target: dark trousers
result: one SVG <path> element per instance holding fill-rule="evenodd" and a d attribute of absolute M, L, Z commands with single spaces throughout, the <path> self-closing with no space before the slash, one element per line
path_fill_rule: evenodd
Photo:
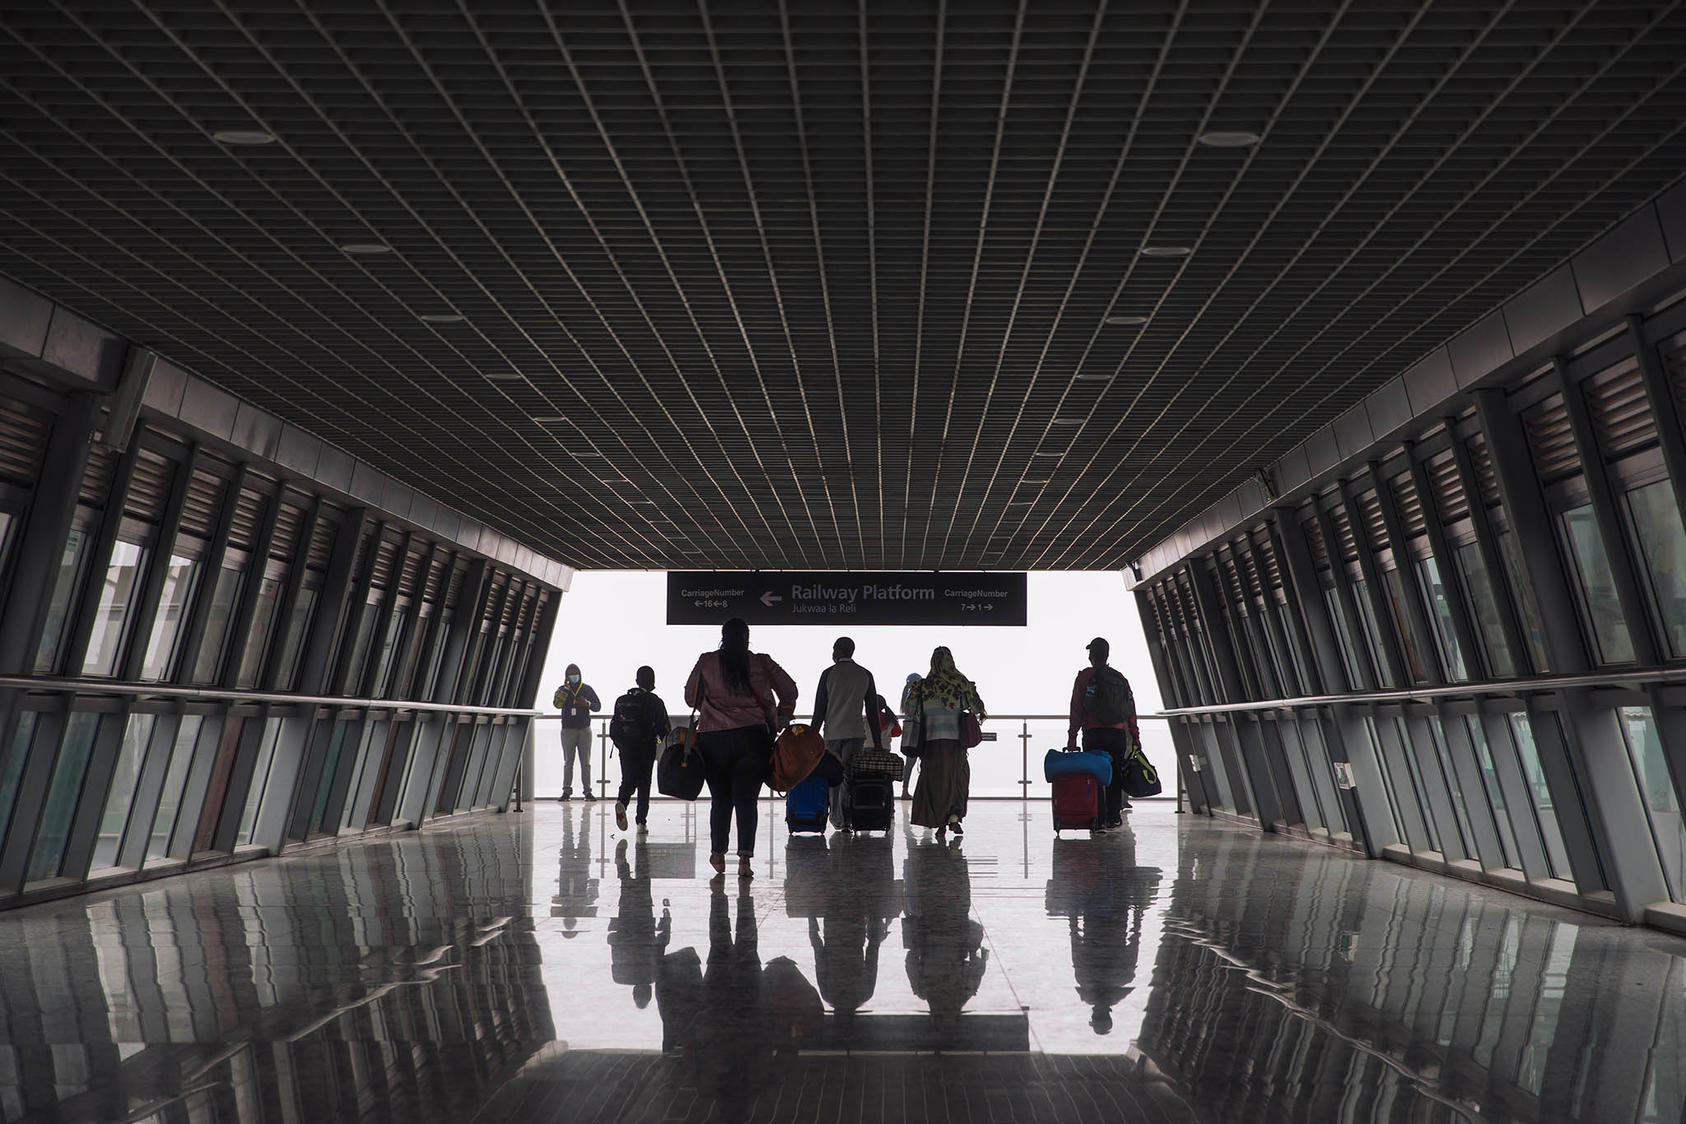
<path fill-rule="evenodd" d="M 737 822 L 738 854 L 746 857 L 754 855 L 760 789 L 768 774 L 771 739 L 764 725 L 703 733 L 698 734 L 698 744 L 704 758 L 706 779 L 711 795 L 711 854 L 726 854 L 734 813 Z"/>
<path fill-rule="evenodd" d="M 647 747 L 618 747 L 621 763 L 622 779 L 616 801 L 626 806 L 636 793 L 635 823 L 646 824 L 649 804 L 652 772 L 657 756 L 657 745 L 652 742 Z"/>
<path fill-rule="evenodd" d="M 1130 744 L 1128 732 L 1121 729 L 1097 727 L 1082 729 L 1082 746 L 1084 750 L 1109 753 L 1113 763 L 1113 777 L 1106 791 L 1105 823 L 1109 826 L 1120 820 L 1122 809 L 1129 806 L 1124 787 L 1124 772 Z"/>

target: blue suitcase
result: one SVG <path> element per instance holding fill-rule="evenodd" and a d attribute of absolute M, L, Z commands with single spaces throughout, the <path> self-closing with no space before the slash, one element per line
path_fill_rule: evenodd
<path fill-rule="evenodd" d="M 791 789 L 786 798 L 786 820 L 789 831 L 793 834 L 800 832 L 825 832 L 827 825 L 829 794 L 829 785 L 824 777 L 810 775 Z"/>

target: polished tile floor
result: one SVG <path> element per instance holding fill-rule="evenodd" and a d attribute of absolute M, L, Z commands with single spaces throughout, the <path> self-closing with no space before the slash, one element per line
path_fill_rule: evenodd
<path fill-rule="evenodd" d="M 1686 1100 L 1686 942 L 1396 866 L 1142 806 L 1127 833 L 1054 839 L 1046 803 L 979 802 L 963 841 L 939 844 L 923 833 L 791 839 L 767 802 L 753 881 L 711 880 L 695 808 L 660 802 L 645 840 L 615 831 L 609 805 L 542 803 L 522 815 L 484 815 L 359 845 L 213 871 L 0 915 L 0 1118 L 78 1121 L 878 1121 L 1083 1121 L 1494 1120 L 1681 1121 Z"/>

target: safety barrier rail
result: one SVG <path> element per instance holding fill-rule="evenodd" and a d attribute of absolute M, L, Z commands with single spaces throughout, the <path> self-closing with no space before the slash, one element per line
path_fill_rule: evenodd
<path fill-rule="evenodd" d="M 1304 696 L 1163 709 L 1152 717 L 1165 719 L 1242 712 L 1316 708 L 1342 704 L 1381 704 L 1397 702 L 1429 702 L 1476 697 L 1517 697 L 1577 689 L 1623 689 L 1686 684 L 1686 667 L 1615 670 L 1515 679 L 1475 681 L 1328 695 Z"/>
<path fill-rule="evenodd" d="M 432 712 L 482 716 L 544 717 L 541 711 L 530 708 L 495 707 L 405 700 L 400 699 L 310 695 L 230 689 L 191 687 L 149 682 L 35 677 L 0 676 L 0 688 L 84 696 L 116 695 L 189 701 L 283 704 L 311 707 L 330 706 L 345 709 L 384 712 Z"/>
<path fill-rule="evenodd" d="M 1002 723 L 1019 722 L 1019 732 L 1005 735 L 1007 739 L 1017 738 L 1021 743 L 1021 776 L 1011 783 L 1019 787 L 1021 797 L 1029 797 L 1031 786 L 1046 783 L 1040 778 L 1033 779 L 1030 772 L 1032 741 L 1049 736 L 1047 730 L 1032 732 L 1031 722 L 1057 724 L 1057 740 L 1063 745 L 1069 714 L 991 714 L 985 724 L 984 735 L 986 743 L 1003 741 Z M 611 742 L 607 735 L 608 714 L 592 715 L 599 747 L 598 773 L 596 783 L 600 795 L 606 798 L 610 785 L 607 775 Z M 1138 721 L 1144 723 L 1170 723 L 1166 714 L 1138 714 Z M 677 715 L 669 714 L 669 722 L 675 726 L 684 726 L 689 719 L 690 711 Z M 551 713 L 538 716 L 539 723 L 560 722 L 560 714 Z M 1174 758 L 1174 752 L 1167 747 L 1165 754 L 1150 753 L 1150 758 L 1159 757 L 1168 762 Z M 1182 794 L 1179 771 L 1175 799 L 1181 811 Z M 1159 799 L 1171 799 L 1169 793 Z"/>

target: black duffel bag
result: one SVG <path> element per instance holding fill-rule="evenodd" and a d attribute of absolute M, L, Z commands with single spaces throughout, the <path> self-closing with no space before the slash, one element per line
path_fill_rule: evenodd
<path fill-rule="evenodd" d="M 1132 745 L 1124 761 L 1122 781 L 1122 787 L 1130 798 L 1145 798 L 1159 795 L 1163 791 L 1156 768 L 1148 761 L 1138 742 Z"/>
<path fill-rule="evenodd" d="M 697 800 L 705 784 L 705 769 L 703 756 L 697 745 L 694 727 L 690 728 L 682 727 L 674 730 L 657 763 L 656 775 L 657 789 L 663 795 L 689 801 Z"/>

